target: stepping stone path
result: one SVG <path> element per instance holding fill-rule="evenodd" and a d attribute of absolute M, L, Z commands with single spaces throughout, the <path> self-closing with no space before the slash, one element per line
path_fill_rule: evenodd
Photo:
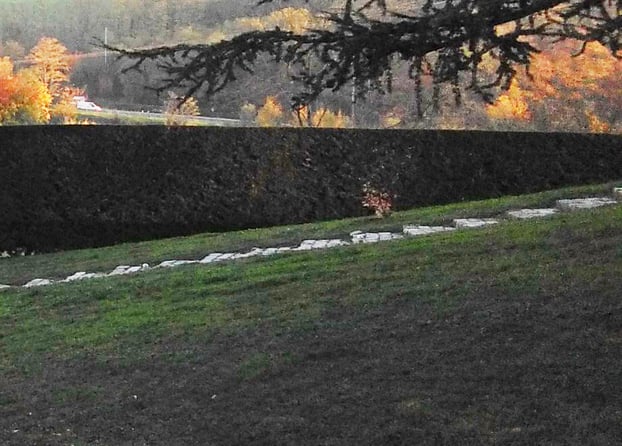
<path fill-rule="evenodd" d="M 404 225 L 401 233 L 383 232 L 371 232 L 355 231 L 350 233 L 351 241 L 336 239 L 304 240 L 296 247 L 286 247 L 252 248 L 249 252 L 239 253 L 211 253 L 200 260 L 166 260 L 153 267 L 145 263 L 139 266 L 123 265 L 118 266 L 109 273 L 97 273 L 77 272 L 60 281 L 56 281 L 49 279 L 33 279 L 21 287 L 28 288 L 50 285 L 61 282 L 71 282 L 88 279 L 133 274 L 159 268 L 171 268 L 191 264 L 208 264 L 260 256 L 276 255 L 285 253 L 326 249 L 353 244 L 363 244 L 402 239 L 407 236 L 423 236 L 432 234 L 471 228 L 478 228 L 498 224 L 500 220 L 489 218 L 464 218 L 453 220 L 453 226 L 438 226 Z M 513 219 L 527 219 L 547 217 L 562 211 L 570 211 L 594 208 L 618 203 L 616 199 L 622 201 L 622 187 L 617 187 L 612 191 L 615 199 L 604 197 L 569 199 L 564 199 L 556 201 L 556 208 L 534 209 L 524 209 L 508 211 L 507 216 Z M 8 285 L 0 285 L 0 291 L 14 288 Z M 3 253 L 2 257 L 8 256 Z"/>
<path fill-rule="evenodd" d="M 540 218 L 550 216 L 558 213 L 558 210 L 554 208 L 546 208 L 542 209 L 524 209 L 513 211 L 507 211 L 507 216 L 519 219 L 523 219 Z"/>
<path fill-rule="evenodd" d="M 454 224 L 456 228 L 477 228 L 495 224 L 497 224 L 500 222 L 498 220 L 490 218 L 478 219 L 480 218 L 467 218 L 463 219 L 454 219 Z"/>
<path fill-rule="evenodd" d="M 566 199 L 558 200 L 557 203 L 557 207 L 562 210 L 568 210 L 570 211 L 574 210 L 587 209 L 599 207 L 614 204 L 618 201 L 610 198 L 599 197 L 597 198 Z"/>

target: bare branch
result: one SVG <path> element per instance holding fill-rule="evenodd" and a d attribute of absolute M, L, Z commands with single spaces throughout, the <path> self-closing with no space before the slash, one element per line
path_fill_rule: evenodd
<path fill-rule="evenodd" d="M 134 50 L 129 50 L 99 45 L 118 52 L 120 56 L 133 61 L 125 70 L 139 70 L 146 61 L 155 61 L 166 76 L 156 90 L 183 89 L 187 96 L 199 93 L 209 96 L 225 88 L 235 81 L 240 72 L 252 73 L 259 55 L 266 55 L 276 62 L 285 62 L 293 79 L 300 82 L 300 92 L 292 98 L 292 105 L 299 109 L 314 100 L 324 90 L 336 91 L 354 82 L 358 95 L 364 95 L 371 89 L 383 89 L 391 79 L 391 69 L 395 59 L 409 61 L 417 95 L 417 101 L 421 102 L 422 76 L 429 75 L 434 82 L 433 103 L 438 100 L 438 84 L 450 84 L 457 104 L 461 101 L 460 91 L 465 73 L 468 87 L 489 101 L 495 88 L 508 88 L 518 66 L 529 67 L 531 56 L 538 51 L 526 38 L 575 39 L 583 43 L 582 51 L 588 42 L 598 41 L 619 58 L 622 39 L 621 0 L 411 0 L 412 10 L 387 13 L 385 0 L 361 0 L 362 6 L 355 7 L 356 0 L 346 0 L 341 14 L 327 14 L 330 28 L 310 30 L 303 35 L 277 29 L 247 32 L 212 45 L 181 45 Z M 492 55 L 498 62 L 495 78 L 490 81 L 480 79 L 480 67 L 484 54 Z M 514 22 L 514 31 L 498 36 L 497 26 Z M 373 8 L 384 14 L 370 14 Z M 423 113 L 419 102 L 417 106 L 418 114 Z"/>

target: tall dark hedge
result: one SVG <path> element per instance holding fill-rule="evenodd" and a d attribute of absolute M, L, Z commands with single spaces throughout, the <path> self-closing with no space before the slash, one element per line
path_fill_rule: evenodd
<path fill-rule="evenodd" d="M 275 225 L 360 215 L 366 212 L 360 203 L 362 185 L 368 182 L 397 196 L 396 209 L 529 192 L 564 186 L 622 178 L 622 138 L 612 135 L 413 131 L 223 128 L 189 128 L 102 126 L 42 126 L 38 127 L 0 127 L 0 251 L 18 248 L 40 251 L 96 246 L 120 242 L 207 231 Z"/>

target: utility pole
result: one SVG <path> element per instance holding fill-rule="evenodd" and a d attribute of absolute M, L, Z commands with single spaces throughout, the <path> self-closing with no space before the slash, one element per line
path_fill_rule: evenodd
<path fill-rule="evenodd" d="M 356 85 L 356 77 L 353 77 L 352 80 L 351 104 L 351 114 L 350 118 L 352 127 L 355 127 L 355 108 L 357 92 Z"/>
<path fill-rule="evenodd" d="M 105 43 L 104 53 L 105 65 L 107 68 L 107 54 L 108 36 L 108 29 L 109 28 L 105 27 L 104 32 L 104 45 Z"/>

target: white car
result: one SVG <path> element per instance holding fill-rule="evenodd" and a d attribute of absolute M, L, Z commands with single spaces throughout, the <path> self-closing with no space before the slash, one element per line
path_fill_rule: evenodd
<path fill-rule="evenodd" d="M 101 111 L 102 109 L 101 107 L 92 102 L 82 101 L 78 101 L 76 104 L 77 109 L 81 110 L 96 111 Z"/>

